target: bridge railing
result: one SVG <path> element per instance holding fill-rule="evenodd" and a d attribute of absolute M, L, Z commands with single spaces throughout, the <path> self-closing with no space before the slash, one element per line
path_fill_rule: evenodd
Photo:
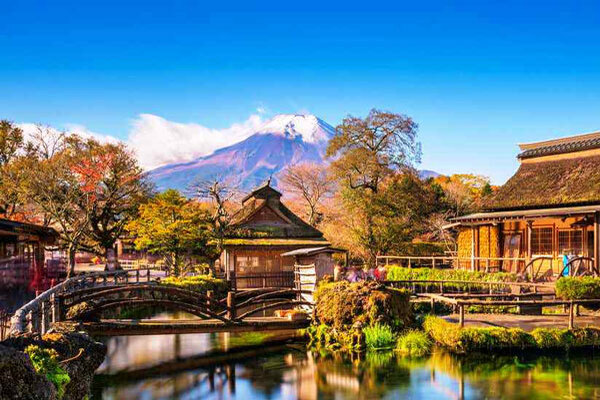
<path fill-rule="evenodd" d="M 17 310 L 10 320 L 10 335 L 16 335 L 27 332 L 38 332 L 42 334 L 48 331 L 52 323 L 60 320 L 60 308 L 59 295 L 66 292 L 92 287 L 117 285 L 121 284 L 146 283 L 155 280 L 152 276 L 150 270 L 118 270 L 114 271 L 96 272 L 83 274 L 72 277 L 47 290 Z"/>

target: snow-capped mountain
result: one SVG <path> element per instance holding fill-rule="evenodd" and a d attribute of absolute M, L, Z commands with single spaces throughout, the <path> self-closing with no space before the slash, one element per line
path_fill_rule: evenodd
<path fill-rule="evenodd" d="M 272 176 L 276 179 L 276 175 L 287 166 L 302 162 L 322 162 L 329 139 L 335 135 L 335 128 L 313 115 L 282 114 L 276 116 L 259 127 L 256 132 L 244 140 L 233 145 L 219 149 L 213 153 L 188 162 L 169 164 L 150 171 L 149 176 L 159 191 L 170 188 L 177 189 L 185 193 L 194 183 L 217 178 L 231 180 L 243 190 L 250 190 Z"/>

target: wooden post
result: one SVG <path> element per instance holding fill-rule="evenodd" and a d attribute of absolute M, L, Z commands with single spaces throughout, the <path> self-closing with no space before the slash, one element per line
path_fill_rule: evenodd
<path fill-rule="evenodd" d="M 207 307 L 210 309 L 212 301 L 213 293 L 211 290 L 209 290 L 206 292 L 207 302 Z"/>
<path fill-rule="evenodd" d="M 569 329 L 574 329 L 574 316 L 575 312 L 574 307 L 575 309 L 573 302 L 571 301 L 569 305 Z"/>
<path fill-rule="evenodd" d="M 440 284 L 440 294 L 444 294 L 443 281 L 440 281 L 439 286 Z"/>
<path fill-rule="evenodd" d="M 524 264 L 528 265 L 531 262 L 532 258 L 532 227 L 533 221 L 529 220 L 526 224 L 527 228 L 526 227 L 527 239 L 527 246 L 526 263 Z M 533 276 L 533 272 L 532 270 L 532 274 Z"/>
<path fill-rule="evenodd" d="M 140 271 L 139 269 L 140 268 L 136 269 L 136 283 L 139 283 L 140 281 Z"/>
<path fill-rule="evenodd" d="M 594 259 L 593 263 L 594 267 L 594 274 L 597 275 L 600 271 L 600 212 L 596 211 L 594 214 L 594 253 L 593 255 Z"/>
<path fill-rule="evenodd" d="M 475 226 L 472 226 L 471 229 L 471 271 L 474 271 L 475 269 Z"/>
<path fill-rule="evenodd" d="M 464 305 L 460 303 L 459 304 L 459 324 L 461 328 L 464 327 Z"/>
<path fill-rule="evenodd" d="M 436 267 L 436 262 L 435 257 L 432 257 L 432 269 L 435 269 Z"/>
<path fill-rule="evenodd" d="M 150 268 L 147 268 L 147 272 L 146 276 L 147 278 L 147 282 L 150 282 Z"/>
<path fill-rule="evenodd" d="M 430 298 L 431 304 L 431 313 L 434 314 L 435 312 L 435 298 L 433 297 Z"/>
<path fill-rule="evenodd" d="M 227 295 L 227 305 L 228 309 L 227 314 L 228 319 L 232 320 L 236 318 L 235 296 L 235 291 L 229 291 Z"/>

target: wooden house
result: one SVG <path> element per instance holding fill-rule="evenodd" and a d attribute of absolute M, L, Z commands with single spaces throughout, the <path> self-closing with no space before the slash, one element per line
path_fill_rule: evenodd
<path fill-rule="evenodd" d="M 282 254 L 302 248 L 328 248 L 330 244 L 320 231 L 305 222 L 286 207 L 281 201 L 282 194 L 273 188 L 269 181 L 253 191 L 242 200 L 242 207 L 233 217 L 232 225 L 236 234 L 226 239 L 224 243 L 224 250 L 219 261 L 219 268 L 222 274 L 238 288 L 263 287 L 275 286 L 288 287 L 294 286 L 294 269 L 295 257 Z M 327 251 L 325 257 L 331 258 L 331 253 Z"/>
<path fill-rule="evenodd" d="M 0 286 L 17 286 L 30 283 L 34 280 L 41 280 L 48 276 L 48 272 L 44 261 L 44 246 L 54 244 L 57 240 L 57 233 L 53 229 L 37 225 L 4 219 L 0 219 Z"/>
<path fill-rule="evenodd" d="M 500 270 L 521 273 L 555 275 L 567 272 L 565 268 L 564 255 L 577 259 L 580 271 L 599 272 L 600 262 L 600 132 L 519 145 L 521 152 L 517 157 L 520 163 L 518 170 L 493 196 L 482 212 L 455 218 L 454 223 L 459 227 L 458 244 L 458 256 L 461 268 Z"/>

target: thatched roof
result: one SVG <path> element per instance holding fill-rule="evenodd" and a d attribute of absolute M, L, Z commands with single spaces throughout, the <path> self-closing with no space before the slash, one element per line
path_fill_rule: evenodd
<path fill-rule="evenodd" d="M 232 225 L 240 231 L 249 232 L 263 238 L 322 238 L 323 234 L 318 230 L 305 222 L 291 211 L 280 201 L 281 193 L 272 188 L 269 181 L 266 184 L 256 189 L 243 199 L 242 207 L 233 217 Z"/>
<path fill-rule="evenodd" d="M 522 163 L 517 172 L 497 192 L 485 208 L 489 210 L 501 210 L 589 204 L 600 203 L 600 156 L 566 158 L 549 161 L 532 161 Z"/>

